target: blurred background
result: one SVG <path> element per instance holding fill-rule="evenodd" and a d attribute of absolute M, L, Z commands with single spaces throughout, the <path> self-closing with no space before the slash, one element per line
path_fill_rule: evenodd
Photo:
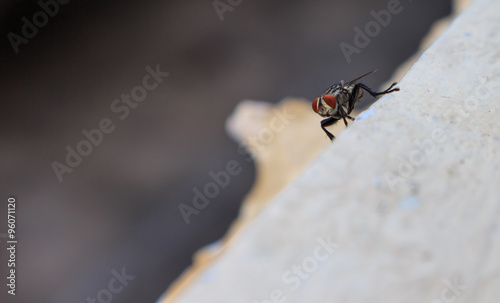
<path fill-rule="evenodd" d="M 434 22 L 450 13 L 450 1 L 421 0 L 297 1 L 244 1 L 234 7 L 225 0 L 218 1 L 219 13 L 211 1 L 69 1 L 66 5 L 50 0 L 34 1 L 5 1 L 0 4 L 2 46 L 0 72 L 1 119 L 0 158 L 2 171 L 0 214 L 0 276 L 7 276 L 6 229 L 7 196 L 17 197 L 17 295 L 7 295 L 6 282 L 0 285 L 0 302 L 86 302 L 107 288 L 115 270 L 135 277 L 120 292 L 113 295 L 113 302 L 154 302 L 191 262 L 192 254 L 198 249 L 221 238 L 238 213 L 240 203 L 251 187 L 255 176 L 254 164 L 237 152 L 238 145 L 229 138 L 224 129 L 225 120 L 240 100 L 249 99 L 277 102 L 287 96 L 304 97 L 312 101 L 334 82 L 351 79 L 378 67 L 378 71 L 362 82 L 375 89 L 389 77 L 395 68 L 417 50 L 420 41 Z M 197 215 L 192 215 L 187 225 L 178 207 L 180 203 L 192 204 L 195 189 L 202 189 L 211 179 L 208 173 L 223 171 L 230 160 L 236 160 L 243 170 Z M 67 146 L 74 148 L 85 138 L 81 131 L 96 129 L 104 118 L 110 119 L 114 128 L 72 171 L 64 173 L 60 182 L 51 165 L 55 161 L 66 165 Z M 397 2 L 401 9 L 359 53 L 352 53 L 349 64 L 339 46 L 343 42 L 354 46 L 355 27 L 363 28 L 374 19 L 370 11 L 387 10 L 388 4 Z M 147 66 L 157 69 L 170 74 L 122 119 L 110 108 L 113 102 L 142 84 Z M 26 20 L 33 22 L 34 15 L 39 17 L 37 33 L 27 31 L 31 38 L 22 38 Z M 43 19 L 43 6 L 49 7 L 53 15 Z M 366 97 L 357 107 L 366 107 L 374 100 Z M 221 3 L 232 8 L 225 11 Z"/>

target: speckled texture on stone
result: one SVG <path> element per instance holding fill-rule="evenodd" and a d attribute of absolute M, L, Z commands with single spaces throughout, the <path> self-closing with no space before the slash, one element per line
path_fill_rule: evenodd
<path fill-rule="evenodd" d="M 470 5 L 422 56 L 399 83 L 401 91 L 382 98 L 336 139 L 302 175 L 275 198 L 271 205 L 248 226 L 226 251 L 223 257 L 216 260 L 173 302 L 232 302 L 382 302 L 386 303 L 415 302 L 499 302 L 500 298 L 500 110 L 500 2 L 496 0 L 478 0 Z M 330 247 L 326 243 L 330 241 L 337 244 Z"/>

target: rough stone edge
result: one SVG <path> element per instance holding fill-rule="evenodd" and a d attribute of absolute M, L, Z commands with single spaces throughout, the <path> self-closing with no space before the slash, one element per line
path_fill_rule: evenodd
<path fill-rule="evenodd" d="M 175 281 L 159 299 L 157 303 L 168 303 L 175 302 L 177 297 L 187 290 L 192 281 L 196 280 L 203 271 L 214 261 L 222 256 L 229 245 L 234 236 L 245 227 L 237 220 L 231 226 L 226 235 L 220 240 L 214 243 L 201 248 L 200 250 L 196 252 L 193 258 L 193 264 L 183 272 L 179 278 Z M 386 81 L 388 83 L 381 86 L 384 87 L 393 82 L 393 79 L 401 79 L 411 67 L 431 44 L 439 38 L 450 25 L 454 18 L 468 8 L 468 7 L 474 0 L 455 0 L 453 4 L 453 11 L 451 15 L 436 21 L 428 33 L 423 39 L 417 52 L 399 67 L 393 74 L 390 81 Z"/>

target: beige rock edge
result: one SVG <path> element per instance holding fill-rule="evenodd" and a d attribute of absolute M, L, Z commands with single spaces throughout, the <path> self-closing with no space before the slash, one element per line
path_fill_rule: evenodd
<path fill-rule="evenodd" d="M 474 3 L 420 59 L 400 83 L 402 91 L 379 101 L 345 132 L 294 182 L 277 197 L 270 206 L 236 237 L 231 237 L 242 228 L 238 222 L 229 234 L 222 257 L 205 266 L 200 262 L 202 270 L 190 269 L 161 302 L 250 302 L 286 298 L 286 302 L 445 302 L 457 300 L 464 302 L 497 302 L 500 296 L 499 241 L 500 190 L 496 187 L 500 178 L 499 136 L 500 128 L 496 122 L 500 106 L 495 97 L 499 94 L 499 2 L 482 0 Z M 330 238 L 339 245 L 324 261 L 317 253 L 318 237 L 324 241 Z M 255 216 L 264 205 L 259 199 L 260 206 L 244 207 L 243 218 Z M 300 169 L 279 171 L 284 175 L 299 173 Z M 303 267 L 300 275 L 293 273 L 294 265 Z M 317 133 L 317 119 L 313 124 L 316 132 L 304 131 L 308 136 Z M 256 161 L 260 170 L 260 160 L 273 160 L 273 154 Z M 277 132 L 275 141 L 283 135 Z"/>

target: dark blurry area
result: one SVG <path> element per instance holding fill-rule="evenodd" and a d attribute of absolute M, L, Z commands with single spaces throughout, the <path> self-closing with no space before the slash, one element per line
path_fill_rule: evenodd
<path fill-rule="evenodd" d="M 191 262 L 192 255 L 197 249 L 221 238 L 237 214 L 241 202 L 253 183 L 256 168 L 237 152 L 237 144 L 228 137 L 224 128 L 225 119 L 241 99 L 252 99 L 276 102 L 288 96 L 315 98 L 334 82 L 351 79 L 378 67 L 379 71 L 362 82 L 376 89 L 406 59 L 414 53 L 433 22 L 451 13 L 450 1 L 400 0 L 401 13 L 392 15 L 389 24 L 348 62 L 339 47 L 341 41 L 353 45 L 356 26 L 362 29 L 375 18 L 369 12 L 382 10 L 395 0 L 323 1 L 255 1 L 244 1 L 220 17 L 211 1 L 73 1 L 58 5 L 58 9 L 32 37 L 14 47 L 11 33 L 21 36 L 25 18 L 30 20 L 43 9 L 38 1 L 2 1 L 0 12 L 2 40 L 0 74 L 1 118 L 0 155 L 2 171 L 0 214 L 0 276 L 7 275 L 6 234 L 6 199 L 10 194 L 17 197 L 17 295 L 8 296 L 6 282 L 0 286 L 0 302 L 85 302 L 107 288 L 114 270 L 135 276 L 121 291 L 113 295 L 114 302 L 154 302 Z M 230 160 L 236 160 L 243 169 L 207 206 L 186 225 L 178 207 L 180 203 L 192 204 L 195 189 L 200 189 L 211 180 L 209 173 L 225 170 Z M 110 119 L 114 127 L 71 172 L 64 173 L 60 183 L 51 164 L 55 161 L 66 165 L 67 146 L 74 149 L 86 138 L 82 132 L 97 129 L 102 119 Z M 161 71 L 170 73 L 122 120 L 112 109 L 113 102 L 142 85 L 148 66 L 155 70 L 158 64 Z M 366 98 L 358 107 L 366 106 L 374 99 Z M 49 0 L 40 3 L 58 3 Z"/>

